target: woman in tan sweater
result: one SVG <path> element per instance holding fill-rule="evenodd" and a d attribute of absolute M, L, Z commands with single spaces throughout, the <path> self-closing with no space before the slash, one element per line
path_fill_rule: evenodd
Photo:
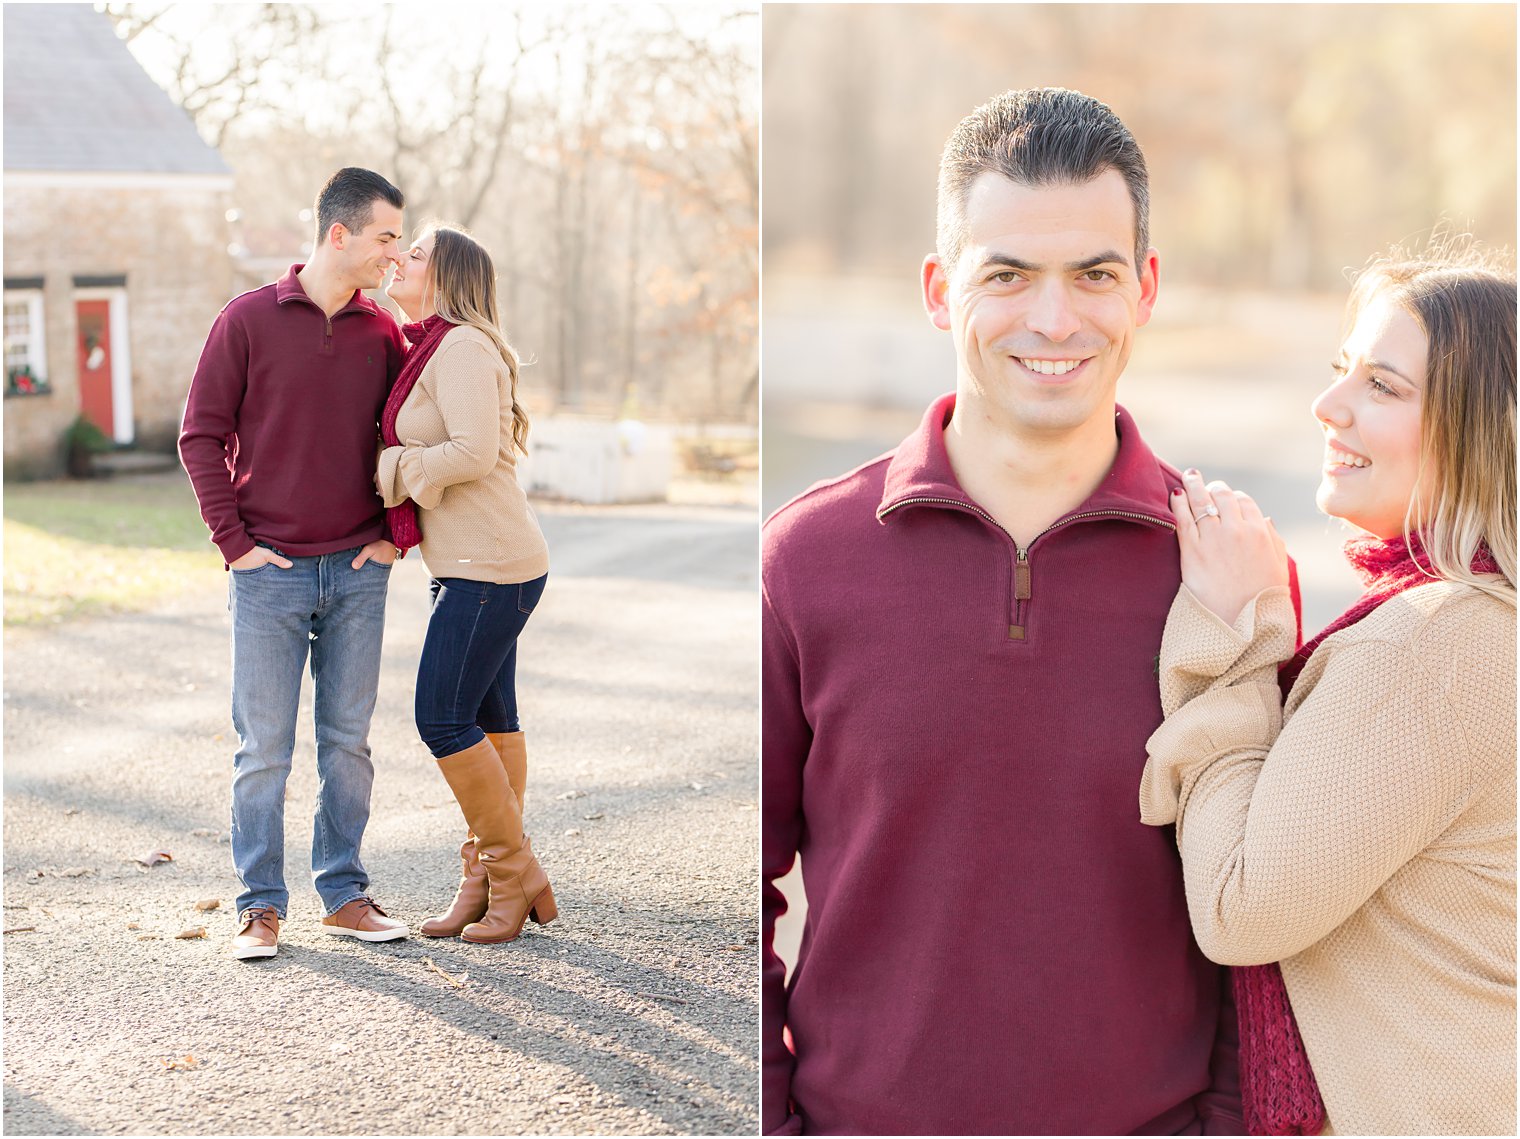
<path fill-rule="evenodd" d="M 376 479 L 398 547 L 418 545 L 431 575 L 432 609 L 418 671 L 415 702 L 418 728 L 458 801 L 469 830 L 460 850 L 464 873 L 451 907 L 420 927 L 428 937 L 459 936 L 474 943 L 515 940 L 529 915 L 542 924 L 556 917 L 555 898 L 522 827 L 527 752 L 518 720 L 515 681 L 517 639 L 542 594 L 549 569 L 546 543 L 516 476 L 516 453 L 526 453 L 527 417 L 516 399 L 517 357 L 500 332 L 493 267 L 488 253 L 463 231 L 440 226 L 425 233 L 406 253 L 386 291 L 413 321 L 402 329 L 412 346 L 382 416 L 382 442 Z"/>
<path fill-rule="evenodd" d="M 1168 619 L 1160 661 L 1165 724 L 1152 736 L 1139 799 L 1146 824 L 1175 824 L 1193 929 L 1204 953 L 1234 970 L 1241 1018 L 1241 1077 L 1248 1127 L 1256 1134 L 1514 1134 L 1516 1079 L 1516 727 L 1515 512 L 1516 286 L 1512 273 L 1485 267 L 1475 254 L 1436 249 L 1431 255 L 1375 261 L 1356 281 L 1334 379 L 1312 407 L 1326 438 L 1318 505 L 1363 533 L 1346 546 L 1368 592 L 1324 632 L 1298 648 L 1283 544 L 1251 498 L 1189 470 L 1174 501 L 1184 582 Z"/>

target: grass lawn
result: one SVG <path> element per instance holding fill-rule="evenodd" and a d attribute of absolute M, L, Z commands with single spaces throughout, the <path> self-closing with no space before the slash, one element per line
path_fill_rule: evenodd
<path fill-rule="evenodd" d="M 53 623 L 79 616 L 147 608 L 161 598 L 222 580 L 224 573 L 220 556 L 211 544 L 187 479 L 181 472 L 76 482 L 8 483 L 4 495 L 4 621 L 7 627 Z"/>

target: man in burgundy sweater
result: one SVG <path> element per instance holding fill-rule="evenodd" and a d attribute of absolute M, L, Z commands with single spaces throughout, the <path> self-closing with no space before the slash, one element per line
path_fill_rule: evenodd
<path fill-rule="evenodd" d="M 312 850 L 313 882 L 325 908 L 323 931 L 373 941 L 404 937 L 409 930 L 374 904 L 359 851 L 368 816 L 373 773 L 367 736 L 377 692 L 388 575 L 396 554 L 373 481 L 380 411 L 403 358 L 397 322 L 359 291 L 381 286 L 389 266 L 399 262 L 404 198 L 386 179 L 368 170 L 347 167 L 333 175 L 316 199 L 317 230 L 312 257 L 279 281 L 232 299 L 213 325 L 192 381 L 179 446 L 205 521 L 228 566 L 233 659 L 232 712 L 240 744 L 233 760 L 231 850 L 243 889 L 237 900 L 239 926 L 230 951 L 237 959 L 273 956 L 289 899 L 283 873 L 285 784 L 291 767 L 301 683 L 309 653 L 313 682 L 319 791 Z"/>
<path fill-rule="evenodd" d="M 1115 399 L 1116 384 L 1158 294 L 1158 258 L 1148 244 L 1147 171 L 1135 139 L 1106 106 L 1072 91 L 1010 91 L 973 112 L 950 137 L 940 167 L 937 252 L 923 263 L 922 292 L 933 324 L 951 333 L 957 360 L 956 391 L 933 402 L 918 429 L 894 451 L 796 498 L 767 520 L 763 543 L 763 1126 L 769 1134 L 1240 1134 L 1233 1012 L 1225 974 L 1193 944 L 1173 834 L 1141 825 L 1136 798 L 1147 738 L 1162 720 L 1155 667 L 1166 615 L 1181 578 L 1168 496 L 1179 474 L 1154 456 Z M 773 947 L 774 920 L 786 905 L 774 884 L 799 854 L 808 906 L 800 954 L 789 984 Z"/>

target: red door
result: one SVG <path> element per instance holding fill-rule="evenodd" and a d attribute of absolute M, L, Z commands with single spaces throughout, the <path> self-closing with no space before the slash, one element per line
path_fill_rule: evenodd
<path fill-rule="evenodd" d="M 76 300 L 78 374 L 82 414 L 110 437 L 114 436 L 109 300 Z"/>

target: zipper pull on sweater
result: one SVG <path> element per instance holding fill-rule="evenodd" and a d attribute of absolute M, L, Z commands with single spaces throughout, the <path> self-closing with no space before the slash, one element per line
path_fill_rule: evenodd
<path fill-rule="evenodd" d="M 1019 547 L 1015 543 L 1016 553 L 1014 572 L 1015 622 L 1024 621 L 1024 607 L 1022 603 L 1030 598 L 1030 571 L 1027 550 Z M 1027 637 L 1024 623 L 1014 623 L 1009 625 L 1008 636 L 1010 640 L 1023 641 Z"/>

